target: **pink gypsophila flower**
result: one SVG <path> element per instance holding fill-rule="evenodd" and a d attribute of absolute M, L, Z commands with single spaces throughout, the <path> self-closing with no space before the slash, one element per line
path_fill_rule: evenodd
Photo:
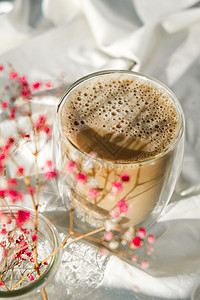
<path fill-rule="evenodd" d="M 0 71 L 3 71 L 4 69 L 4 67 L 1 63 L 0 65 Z"/>
<path fill-rule="evenodd" d="M 34 275 L 29 275 L 28 277 L 30 281 L 33 281 L 35 279 Z"/>
<path fill-rule="evenodd" d="M 3 230 L 2 228 L 0 233 L 4 235 L 8 232 L 7 231 L 4 227 Z"/>
<path fill-rule="evenodd" d="M 155 236 L 153 235 L 148 235 L 147 240 L 149 243 L 154 243 L 155 241 Z"/>
<path fill-rule="evenodd" d="M 69 173 L 74 173 L 76 171 L 77 167 L 77 166 L 76 162 L 72 161 L 68 161 L 66 165 L 67 169 Z"/>
<path fill-rule="evenodd" d="M 36 234 L 32 234 L 31 237 L 31 238 L 33 242 L 36 241 L 37 241 L 37 235 Z"/>
<path fill-rule="evenodd" d="M 30 217 L 30 212 L 25 210 L 18 210 L 16 217 L 16 220 L 17 224 L 21 227 Z"/>
<path fill-rule="evenodd" d="M 45 84 L 45 87 L 48 88 L 52 88 L 53 86 L 53 84 L 49 81 L 48 80 Z"/>
<path fill-rule="evenodd" d="M 39 81 L 37 81 L 32 84 L 32 89 L 34 89 L 34 90 L 39 88 L 40 86 L 41 88 L 42 83 Z"/>
<path fill-rule="evenodd" d="M 111 219 L 115 219 L 119 218 L 120 214 L 120 209 L 117 207 L 111 211 L 110 212 L 109 214 Z"/>
<path fill-rule="evenodd" d="M 7 109 L 9 106 L 10 105 L 6 102 L 2 102 L 1 105 L 1 106 L 3 109 Z"/>
<path fill-rule="evenodd" d="M 120 211 L 120 213 L 127 213 L 128 211 L 128 207 L 127 203 L 125 199 L 121 199 L 123 200 L 118 201 L 117 206 L 119 207 Z"/>
<path fill-rule="evenodd" d="M 122 190 L 122 184 L 119 182 L 116 181 L 112 183 L 112 192 L 115 194 L 117 194 L 121 192 Z"/>
<path fill-rule="evenodd" d="M 146 233 L 146 232 L 145 228 L 139 228 L 138 233 L 139 237 L 143 239 L 145 237 Z"/>
<path fill-rule="evenodd" d="M 35 191 L 34 187 L 30 186 L 29 185 L 28 190 L 29 194 L 32 195 L 36 192 Z"/>
<path fill-rule="evenodd" d="M 95 189 L 90 189 L 89 191 L 89 195 L 92 199 L 96 199 L 98 197 L 99 193 L 99 191 L 98 190 L 94 188 Z"/>
<path fill-rule="evenodd" d="M 9 178 L 8 181 L 8 185 L 11 186 L 16 186 L 18 182 L 17 179 L 13 178 Z"/>
<path fill-rule="evenodd" d="M 19 176 L 23 175 L 24 171 L 24 168 L 22 167 L 18 167 L 17 172 L 18 177 Z"/>
<path fill-rule="evenodd" d="M 13 70 L 13 72 L 12 70 L 9 74 L 10 79 L 13 80 L 17 78 L 18 74 L 17 72 Z"/>
<path fill-rule="evenodd" d="M 111 232 L 107 232 L 104 234 L 104 238 L 106 241 L 110 241 L 113 237 L 113 233 Z"/>
<path fill-rule="evenodd" d="M 34 126 L 35 126 L 36 131 L 38 131 L 38 132 L 44 129 L 45 128 L 47 119 L 45 115 L 40 115 Z"/>
<path fill-rule="evenodd" d="M 147 269 L 149 266 L 148 262 L 144 260 L 142 260 L 141 263 L 142 268 Z"/>
<path fill-rule="evenodd" d="M 56 178 L 57 174 L 55 170 L 50 170 L 52 171 L 48 171 L 44 173 L 44 177 L 49 180 L 51 180 L 55 178 Z"/>
<path fill-rule="evenodd" d="M 141 247 L 141 241 L 140 237 L 134 237 L 131 242 L 134 247 L 137 247 L 135 248 Z"/>
<path fill-rule="evenodd" d="M 130 177 L 127 173 L 123 173 L 122 175 L 121 173 L 121 180 L 124 182 L 129 182 L 130 178 Z"/>
<path fill-rule="evenodd" d="M 81 173 L 79 173 L 76 177 L 76 181 L 84 184 L 84 182 L 85 184 L 87 179 L 85 174 Z"/>

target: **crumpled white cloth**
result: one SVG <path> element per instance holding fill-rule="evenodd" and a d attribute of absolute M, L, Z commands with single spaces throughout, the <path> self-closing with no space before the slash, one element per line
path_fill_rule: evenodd
<path fill-rule="evenodd" d="M 142 293 L 149 295 L 149 299 L 156 297 L 171 299 L 190 299 L 196 286 L 200 280 L 200 129 L 200 100 L 200 44 L 199 40 L 200 32 L 200 2 L 196 0 L 88 0 L 46 0 L 42 1 L 16 0 L 13 4 L 13 10 L 6 14 L 8 7 L 2 5 L 4 1 L 0 1 L 0 64 L 12 63 L 17 71 L 26 75 L 30 81 L 39 80 L 50 80 L 55 83 L 55 87 L 59 86 L 58 78 L 64 72 L 66 86 L 82 76 L 92 72 L 104 69 L 128 69 L 138 71 L 154 77 L 162 81 L 173 90 L 182 104 L 186 119 L 186 142 L 184 162 L 180 178 L 170 204 L 158 221 L 150 230 L 157 235 L 154 254 L 148 272 L 126 264 L 115 257 L 111 258 L 107 266 L 104 279 L 102 285 L 130 291 L 137 286 Z M 47 95 L 40 99 L 40 104 L 36 100 L 34 113 L 38 115 L 38 110 L 41 104 L 51 113 L 51 120 L 53 125 L 58 99 L 53 90 L 51 96 Z M 0 128 L 6 128 L 7 124 L 2 123 Z"/>

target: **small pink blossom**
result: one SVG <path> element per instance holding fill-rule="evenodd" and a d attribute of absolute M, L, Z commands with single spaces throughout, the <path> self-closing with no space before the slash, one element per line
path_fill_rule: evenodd
<path fill-rule="evenodd" d="M 41 82 L 39 81 L 37 81 L 32 84 L 32 89 L 37 89 L 41 86 Z"/>
<path fill-rule="evenodd" d="M 45 115 L 40 115 L 34 126 L 35 126 L 36 131 L 39 132 L 45 128 L 47 119 Z"/>
<path fill-rule="evenodd" d="M 155 236 L 153 235 L 148 235 L 147 240 L 149 243 L 154 243 L 155 241 Z"/>
<path fill-rule="evenodd" d="M 7 192 L 12 202 L 13 203 L 14 203 L 18 200 L 22 200 L 23 198 L 23 193 L 19 191 L 13 189 L 9 189 Z"/>
<path fill-rule="evenodd" d="M 28 190 L 29 194 L 32 195 L 36 192 L 35 191 L 34 187 L 30 186 L 29 185 Z"/>
<path fill-rule="evenodd" d="M 13 120 L 14 118 L 15 120 L 16 110 L 16 109 L 17 108 L 13 107 L 10 112 L 9 119 Z"/>
<path fill-rule="evenodd" d="M 77 167 L 77 166 L 76 162 L 72 161 L 68 161 L 66 165 L 67 169 L 69 173 L 74 173 L 76 171 Z"/>
<path fill-rule="evenodd" d="M 1 189 L 0 192 L 0 197 L 4 198 L 6 193 L 6 190 L 5 189 Z"/>
<path fill-rule="evenodd" d="M 18 167 L 17 171 L 17 175 L 20 176 L 22 176 L 24 172 L 24 168 L 22 167 Z"/>
<path fill-rule="evenodd" d="M 36 234 L 32 234 L 31 237 L 31 238 L 33 242 L 36 241 L 37 241 L 37 235 Z"/>
<path fill-rule="evenodd" d="M 46 166 L 50 169 L 52 169 L 54 166 L 54 164 L 52 160 L 47 160 L 46 162 Z"/>
<path fill-rule="evenodd" d="M 124 182 L 129 182 L 130 178 L 130 177 L 127 173 L 123 173 L 122 175 L 121 173 L 121 180 Z"/>
<path fill-rule="evenodd" d="M 110 210 L 109 216 L 110 214 L 111 219 L 115 219 L 119 218 L 120 214 L 120 210 L 117 206 L 116 208 L 111 211 Z"/>
<path fill-rule="evenodd" d="M 149 266 L 148 262 L 146 260 L 142 260 L 141 263 L 142 268 L 147 269 Z"/>
<path fill-rule="evenodd" d="M 85 174 L 81 173 L 79 173 L 76 177 L 76 181 L 84 184 L 84 182 L 85 184 L 87 179 Z"/>
<path fill-rule="evenodd" d="M 56 178 L 57 174 L 55 170 L 51 170 L 53 171 L 48 171 L 44 173 L 44 177 L 49 180 L 51 180 L 55 178 Z"/>
<path fill-rule="evenodd" d="M 0 71 L 3 71 L 4 69 L 4 67 L 1 63 L 0 65 Z"/>
<path fill-rule="evenodd" d="M 0 233 L 4 235 L 7 234 L 7 230 L 4 228 L 2 229 L 1 229 Z"/>
<path fill-rule="evenodd" d="M 104 238 L 106 241 L 110 241 L 113 237 L 113 233 L 111 232 L 107 232 L 104 234 Z"/>
<path fill-rule="evenodd" d="M 48 88 L 52 88 L 53 86 L 53 84 L 49 81 L 48 80 L 45 84 L 45 87 Z"/>
<path fill-rule="evenodd" d="M 27 84 L 27 79 L 25 75 L 21 76 L 19 78 L 20 83 L 23 84 Z"/>
<path fill-rule="evenodd" d="M 132 263 L 133 262 L 136 262 L 138 259 L 139 258 L 135 255 L 134 254 L 131 258 Z"/>
<path fill-rule="evenodd" d="M 125 199 L 121 199 L 123 200 L 118 201 L 117 206 L 119 207 L 120 211 L 120 213 L 127 213 L 128 211 L 128 207 L 127 203 Z"/>
<path fill-rule="evenodd" d="M 140 247 L 141 247 L 141 241 L 140 237 L 134 237 L 131 242 L 132 245 L 137 248 Z"/>
<path fill-rule="evenodd" d="M 17 72 L 13 70 L 13 72 L 12 70 L 9 74 L 10 79 L 12 80 L 16 79 L 18 75 Z"/>
<path fill-rule="evenodd" d="M 29 275 L 28 277 L 30 281 L 33 281 L 35 279 L 34 275 Z"/>
<path fill-rule="evenodd" d="M 18 182 L 17 179 L 13 178 L 9 178 L 8 181 L 8 185 L 13 187 L 17 185 Z"/>
<path fill-rule="evenodd" d="M 7 257 L 7 251 L 4 249 L 2 252 L 2 256 L 5 257 Z"/>
<path fill-rule="evenodd" d="M 150 252 L 154 252 L 154 246 L 150 245 L 148 249 L 149 249 Z"/>
<path fill-rule="evenodd" d="M 8 86 L 9 85 L 5 86 L 5 90 L 9 90 L 11 88 Z"/>
<path fill-rule="evenodd" d="M 4 286 L 5 285 L 1 280 L 0 282 L 0 286 Z"/>
<path fill-rule="evenodd" d="M 108 255 L 108 250 L 104 248 L 100 248 L 99 251 L 101 255 Z"/>
<path fill-rule="evenodd" d="M 145 237 L 146 233 L 146 232 L 145 228 L 140 228 L 139 227 L 138 232 L 139 237 L 143 239 Z"/>
<path fill-rule="evenodd" d="M 3 109 L 7 109 L 9 106 L 10 105 L 6 102 L 2 102 L 1 105 L 1 106 Z"/>
<path fill-rule="evenodd" d="M 8 142 L 7 140 L 8 145 L 12 145 L 14 142 L 15 141 L 13 137 L 9 137 Z"/>
<path fill-rule="evenodd" d="M 116 181 L 112 183 L 112 192 L 115 194 L 117 194 L 121 192 L 122 190 L 122 184 L 119 182 Z"/>
<path fill-rule="evenodd" d="M 17 224 L 21 227 L 30 217 L 30 212 L 25 210 L 18 210 L 16 217 L 16 220 Z"/>
<path fill-rule="evenodd" d="M 94 189 L 90 189 L 89 191 L 89 195 L 92 199 L 96 199 L 98 197 L 99 193 L 98 189 L 92 188 Z"/>
<path fill-rule="evenodd" d="M 46 126 L 44 129 L 44 132 L 48 135 L 49 135 L 51 131 L 50 127 Z"/>

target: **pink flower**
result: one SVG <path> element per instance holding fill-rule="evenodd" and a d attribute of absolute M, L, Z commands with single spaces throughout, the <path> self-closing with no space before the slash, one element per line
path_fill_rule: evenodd
<path fill-rule="evenodd" d="M 37 241 L 37 235 L 36 234 L 32 234 L 31 237 L 31 238 L 33 242 L 36 241 Z"/>
<path fill-rule="evenodd" d="M 47 119 L 45 115 L 40 115 L 34 126 L 35 126 L 36 131 L 38 132 L 44 129 L 45 128 Z"/>
<path fill-rule="evenodd" d="M 31 91 L 29 87 L 27 86 L 22 86 L 21 93 L 21 97 L 25 99 L 32 97 L 31 96 Z"/>
<path fill-rule="evenodd" d="M 107 255 L 108 254 L 108 250 L 104 248 L 100 248 L 99 251 L 101 255 Z"/>
<path fill-rule="evenodd" d="M 3 71 L 4 69 L 4 67 L 1 63 L 0 65 L 0 71 Z"/>
<path fill-rule="evenodd" d="M 154 246 L 150 245 L 148 249 L 149 249 L 150 252 L 153 252 L 154 250 Z"/>
<path fill-rule="evenodd" d="M 10 120 L 15 119 L 16 109 L 17 108 L 13 107 L 10 112 L 9 119 L 12 119 Z"/>
<path fill-rule="evenodd" d="M 55 170 L 51 170 L 53 171 L 48 171 L 44 173 L 44 177 L 49 180 L 51 180 L 55 178 L 56 178 L 57 173 L 56 172 Z"/>
<path fill-rule="evenodd" d="M 136 262 L 138 259 L 139 258 L 135 255 L 134 254 L 131 258 L 132 263 L 133 262 Z"/>
<path fill-rule="evenodd" d="M 84 182 L 85 184 L 87 179 L 85 174 L 81 173 L 79 173 L 76 177 L 76 181 L 84 184 Z"/>
<path fill-rule="evenodd" d="M 24 75 L 20 77 L 19 76 L 19 80 L 21 84 L 25 84 L 26 86 L 27 82 L 27 79 L 25 75 Z"/>
<path fill-rule="evenodd" d="M 113 233 L 111 232 L 107 232 L 104 234 L 104 238 L 106 241 L 110 241 L 113 237 Z"/>
<path fill-rule="evenodd" d="M 45 87 L 48 88 L 52 88 L 53 86 L 53 84 L 49 81 L 45 83 Z"/>
<path fill-rule="evenodd" d="M 18 76 L 17 72 L 15 72 L 14 70 L 10 72 L 9 75 L 10 79 L 12 80 L 16 79 L 17 75 Z"/>
<path fill-rule="evenodd" d="M 155 236 L 153 235 L 148 235 L 147 240 L 149 243 L 154 243 L 155 241 Z"/>
<path fill-rule="evenodd" d="M 149 266 L 148 262 L 144 260 L 142 260 L 141 263 L 142 268 L 147 269 Z"/>
<path fill-rule="evenodd" d="M 130 180 L 130 176 L 126 173 L 122 173 L 124 174 L 121 174 L 121 180 L 124 182 L 128 182 Z"/>
<path fill-rule="evenodd" d="M 21 227 L 30 217 L 30 212 L 25 210 L 18 210 L 16 217 L 16 220 L 17 224 Z"/>
<path fill-rule="evenodd" d="M 14 203 L 18 200 L 22 200 L 23 198 L 23 193 L 19 191 L 11 189 L 10 188 L 7 192 L 12 202 L 13 203 Z"/>
<path fill-rule="evenodd" d="M 1 280 L 0 282 L 0 286 L 4 286 L 4 284 Z"/>
<path fill-rule="evenodd" d="M 120 211 L 120 213 L 127 213 L 128 211 L 128 207 L 127 203 L 125 199 L 121 199 L 123 200 L 118 201 L 117 206 L 119 207 Z"/>
<path fill-rule="evenodd" d="M 134 237 L 131 242 L 132 245 L 137 248 L 140 247 L 141 247 L 141 241 L 140 237 Z"/>
<path fill-rule="evenodd" d="M 50 127 L 46 126 L 44 129 L 44 132 L 48 135 L 49 135 L 51 131 Z"/>
<path fill-rule="evenodd" d="M 11 186 L 16 186 L 18 182 L 17 183 L 17 179 L 13 178 L 9 178 L 8 180 L 8 184 Z"/>
<path fill-rule="evenodd" d="M 74 173 L 76 171 L 77 167 L 77 166 L 76 162 L 72 161 L 68 161 L 70 162 L 67 162 L 66 166 L 69 173 Z"/>
<path fill-rule="evenodd" d="M 54 166 L 54 164 L 52 160 L 47 160 L 46 162 L 46 166 L 50 169 L 52 169 Z"/>
<path fill-rule="evenodd" d="M 116 181 L 112 183 L 112 192 L 115 194 L 117 194 L 121 192 L 122 190 L 122 184 L 119 182 Z"/>
<path fill-rule="evenodd" d="M 4 249 L 2 252 L 2 256 L 5 257 L 7 257 L 7 251 Z"/>
<path fill-rule="evenodd" d="M 143 239 L 145 237 L 146 233 L 146 232 L 145 228 L 140 228 L 138 231 L 138 233 L 139 237 Z"/>
<path fill-rule="evenodd" d="M 1 189 L 0 192 L 0 197 L 4 198 L 6 193 L 6 190 L 5 189 Z"/>
<path fill-rule="evenodd" d="M 32 89 L 37 89 L 41 86 L 41 82 L 37 81 L 32 84 Z"/>
<path fill-rule="evenodd" d="M 1 105 L 1 106 L 3 109 L 7 109 L 9 106 L 10 105 L 6 102 L 2 102 Z"/>
<path fill-rule="evenodd" d="M 5 228 L 3 228 L 0 233 L 4 235 L 8 232 L 7 231 Z"/>
<path fill-rule="evenodd" d="M 35 189 L 31 186 L 29 186 L 28 189 L 29 194 L 32 195 L 35 193 Z"/>
<path fill-rule="evenodd" d="M 110 214 L 111 219 L 115 219 L 119 218 L 120 214 L 120 211 L 118 207 L 116 207 L 116 208 L 111 211 L 110 210 L 109 216 Z"/>
<path fill-rule="evenodd" d="M 92 199 L 96 199 L 98 197 L 99 193 L 99 191 L 98 190 L 94 188 L 95 189 L 90 189 L 89 191 L 89 195 Z"/>
<path fill-rule="evenodd" d="M 18 177 L 19 176 L 23 175 L 24 171 L 24 168 L 22 167 L 18 167 L 17 172 Z"/>
<path fill-rule="evenodd" d="M 33 281 L 35 279 L 34 275 L 29 275 L 28 277 L 30 281 Z"/>

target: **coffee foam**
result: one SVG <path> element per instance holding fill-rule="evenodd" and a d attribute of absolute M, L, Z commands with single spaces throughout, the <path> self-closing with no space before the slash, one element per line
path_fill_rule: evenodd
<path fill-rule="evenodd" d="M 177 128 L 178 118 L 176 109 L 171 99 L 165 91 L 151 83 L 147 82 L 142 79 L 136 79 L 129 75 L 122 74 L 118 75 L 113 74 L 92 78 L 82 83 L 72 90 L 68 95 L 67 100 L 62 107 L 61 112 L 61 124 L 63 132 L 70 140 L 84 151 L 88 152 L 93 151 L 94 144 L 87 140 L 87 145 L 80 144 L 79 139 L 79 133 L 83 133 L 92 128 L 93 131 L 103 138 L 109 136 L 109 143 L 115 144 L 121 147 L 131 150 L 130 157 L 114 157 L 105 155 L 101 150 L 98 154 L 98 147 L 96 147 L 97 156 L 106 159 L 136 161 L 146 159 L 165 151 L 173 141 L 177 134 Z M 104 141 L 105 147 L 107 142 Z"/>

